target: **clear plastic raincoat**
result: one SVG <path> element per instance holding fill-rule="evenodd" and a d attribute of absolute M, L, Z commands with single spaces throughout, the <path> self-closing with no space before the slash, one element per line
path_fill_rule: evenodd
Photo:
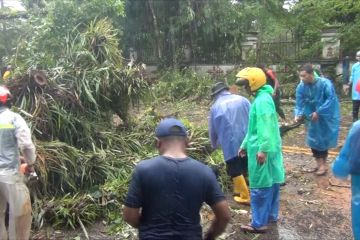
<path fill-rule="evenodd" d="M 217 96 L 215 101 L 210 110 L 209 123 L 209 131 L 212 147 L 216 149 L 220 145 L 223 151 L 225 161 L 229 160 L 237 156 L 238 154 L 239 147 L 245 137 L 247 131 L 250 105 L 250 102 L 245 98 L 238 95 L 232 94 L 228 91 L 223 91 Z"/>
<path fill-rule="evenodd" d="M 307 129 L 307 134 L 306 143 L 312 148 L 320 151 L 324 151 L 336 146 L 339 132 L 340 117 L 339 102 L 332 83 L 327 79 L 319 77 L 315 77 L 315 82 L 312 84 L 306 84 L 301 81 L 296 89 L 296 97 L 295 116 L 301 116 L 305 117 L 305 122 Z M 319 121 L 311 121 L 311 115 L 315 111 L 319 117 Z"/>
<path fill-rule="evenodd" d="M 333 165 L 333 172 L 336 177 L 342 178 L 346 178 L 351 174 L 352 188 L 352 219 L 353 231 L 355 240 L 360 240 L 360 121 L 356 121 L 353 125 L 351 129 L 344 145 L 339 155 Z"/>
<path fill-rule="evenodd" d="M 282 144 L 278 124 L 278 117 L 272 97 L 273 90 L 271 86 L 265 85 L 258 90 L 250 110 L 249 126 L 247 134 L 240 148 L 247 150 L 250 187 L 250 189 L 271 187 L 277 183 L 283 183 L 285 178 L 285 174 L 281 149 Z M 256 156 L 258 152 L 263 152 L 267 154 L 267 158 L 264 164 L 260 165 L 257 161 Z"/>

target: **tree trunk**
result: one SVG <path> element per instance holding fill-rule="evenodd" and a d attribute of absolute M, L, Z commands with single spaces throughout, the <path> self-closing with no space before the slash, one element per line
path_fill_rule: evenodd
<path fill-rule="evenodd" d="M 195 4 L 197 4 L 192 0 L 188 0 L 188 3 L 191 8 L 192 8 L 195 13 L 195 15 L 194 19 L 190 22 L 189 23 L 189 27 L 188 25 L 189 31 L 189 46 L 191 53 L 191 60 L 194 65 L 195 58 L 194 53 L 194 34 L 196 39 L 197 32 L 196 25 L 197 16 L 196 15 L 196 8 Z"/>
<path fill-rule="evenodd" d="M 161 40 L 160 32 L 158 24 L 157 19 L 154 8 L 154 2 L 153 0 L 149 0 L 148 2 L 152 17 L 154 30 L 155 33 L 156 43 L 158 59 L 161 59 L 162 57 Z"/>

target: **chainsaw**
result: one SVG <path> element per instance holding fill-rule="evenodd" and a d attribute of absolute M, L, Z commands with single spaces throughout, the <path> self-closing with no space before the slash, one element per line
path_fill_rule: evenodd
<path fill-rule="evenodd" d="M 297 128 L 301 126 L 304 122 L 303 120 L 301 121 L 296 121 L 292 123 L 288 124 L 286 123 L 280 126 L 279 128 L 280 132 L 280 136 L 282 137 L 289 131 Z"/>

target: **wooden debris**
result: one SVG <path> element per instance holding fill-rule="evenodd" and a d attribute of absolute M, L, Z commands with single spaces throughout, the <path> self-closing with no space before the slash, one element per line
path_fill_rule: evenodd
<path fill-rule="evenodd" d="M 303 202 L 307 205 L 312 204 L 316 205 L 320 205 L 320 202 L 317 200 L 308 200 L 300 199 L 300 202 Z"/>

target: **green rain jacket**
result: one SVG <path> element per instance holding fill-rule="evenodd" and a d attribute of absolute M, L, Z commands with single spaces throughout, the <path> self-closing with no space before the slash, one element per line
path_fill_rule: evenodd
<path fill-rule="evenodd" d="M 247 134 L 240 148 L 247 150 L 248 160 L 249 177 L 250 183 L 250 188 L 261 188 L 272 187 L 273 184 L 279 183 L 283 183 L 285 179 L 285 174 L 282 155 L 282 146 L 277 115 L 272 97 L 273 90 L 271 86 L 265 85 L 258 90 L 256 94 L 250 110 L 249 125 Z M 256 156 L 258 152 L 263 152 L 267 154 L 266 162 L 261 166 L 257 161 Z"/>

